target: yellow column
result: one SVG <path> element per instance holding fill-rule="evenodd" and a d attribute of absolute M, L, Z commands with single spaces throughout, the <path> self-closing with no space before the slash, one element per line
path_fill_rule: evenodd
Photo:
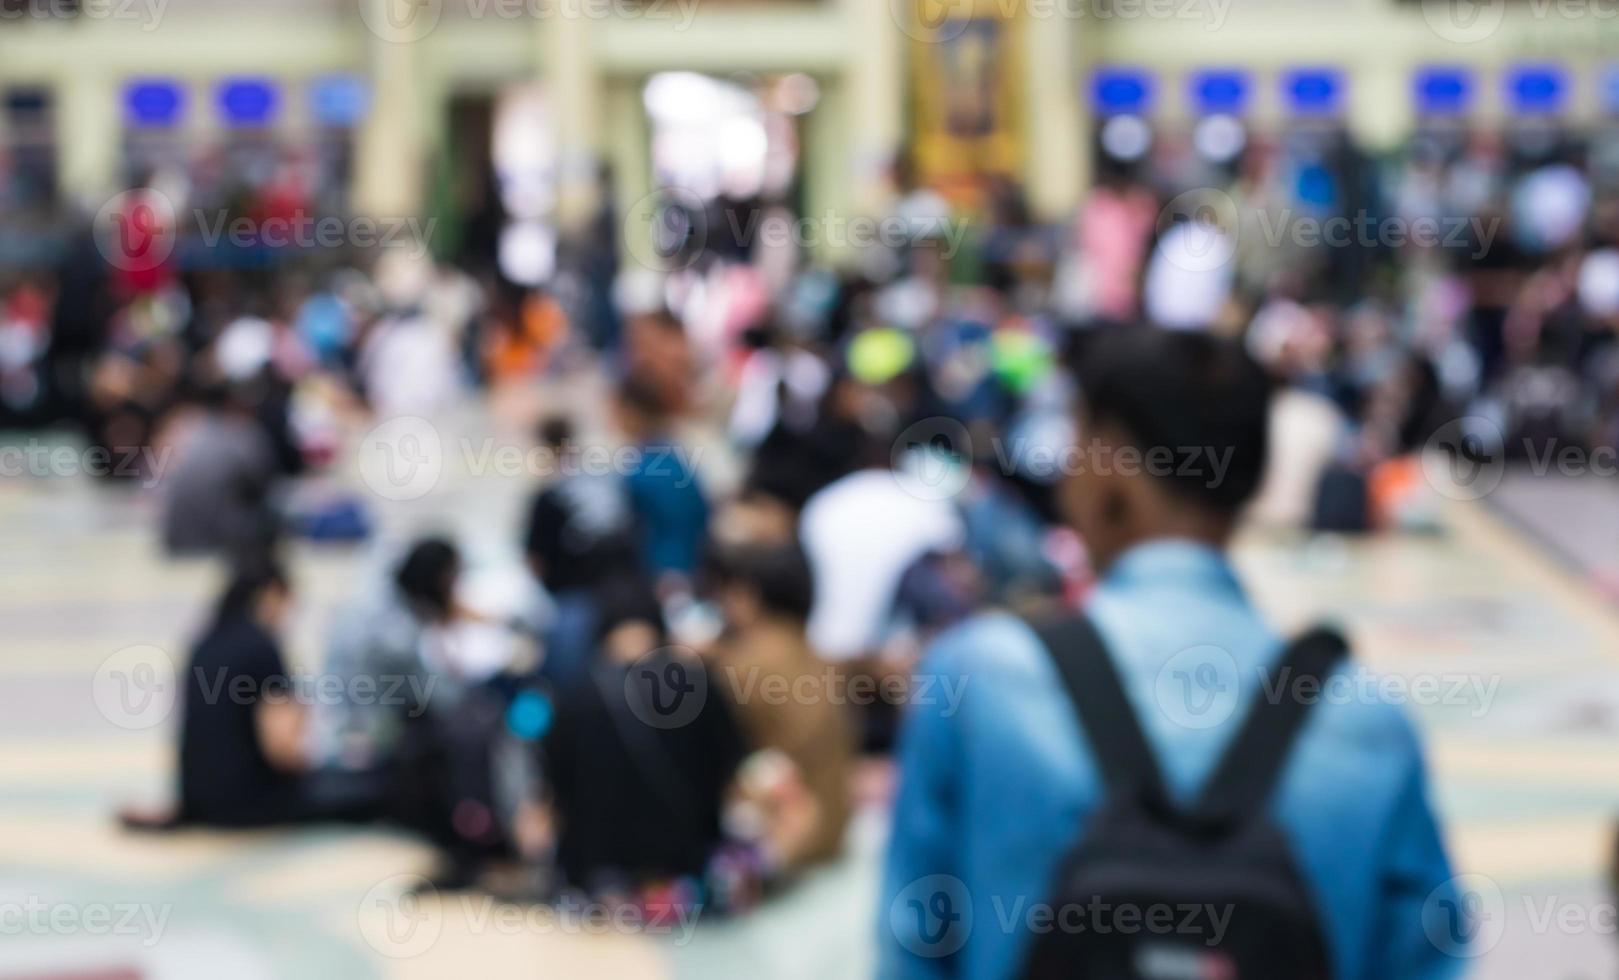
<path fill-rule="evenodd" d="M 1385 62 L 1362 62 L 1369 70 L 1346 73 L 1351 89 L 1348 111 L 1348 126 L 1362 147 L 1379 151 L 1392 150 L 1411 129 L 1414 121 L 1411 103 L 1409 79 L 1415 66 L 1395 68 L 1398 61 L 1392 58 Z"/>
<path fill-rule="evenodd" d="M 642 100 L 642 82 L 638 79 L 626 78 L 615 82 L 608 93 L 610 110 L 608 118 L 611 128 L 611 147 L 609 156 L 612 163 L 614 176 L 613 193 L 623 206 L 652 193 L 652 170 L 650 152 L 650 122 Z"/>
<path fill-rule="evenodd" d="M 1022 17 L 1025 51 L 1025 116 L 1023 128 L 1026 142 L 1025 180 L 1029 203 L 1038 219 L 1061 220 L 1071 215 L 1090 180 L 1086 133 L 1088 125 L 1087 109 L 1081 93 L 1084 89 L 1076 32 L 1084 28 L 1069 25 L 1064 18 Z"/>
<path fill-rule="evenodd" d="M 414 7 L 395 0 L 361 0 L 368 42 L 372 102 L 370 112 L 358 135 L 353 192 L 354 206 L 359 213 L 391 217 L 416 215 L 425 205 L 427 159 L 423 133 L 423 110 L 418 81 L 418 43 L 436 26 L 420 18 L 438 16 L 432 5 Z"/>
<path fill-rule="evenodd" d="M 621 263 L 634 263 L 635 256 L 651 254 L 651 226 L 640 219 L 652 212 L 644 202 L 653 191 L 650 154 L 649 121 L 641 99 L 641 82 L 637 79 L 622 79 L 614 82 L 608 92 L 609 151 L 613 169 L 613 191 L 619 228 L 615 229 Z"/>
<path fill-rule="evenodd" d="M 558 222 L 563 230 L 579 228 L 595 216 L 599 203 L 597 171 L 603 143 L 603 79 L 594 45 L 596 29 L 610 29 L 611 24 L 593 16 L 586 16 L 581 4 L 587 0 L 552 0 L 554 16 L 538 18 L 548 102 L 553 108 L 560 151 L 558 181 Z"/>
<path fill-rule="evenodd" d="M 848 85 L 837 79 L 826 79 L 821 85 L 821 101 L 805 122 L 802 166 L 804 170 L 804 204 L 806 215 L 817 218 L 830 214 L 849 213 L 853 205 L 853 170 L 845 142 L 851 110 Z M 831 247 L 826 241 L 827 236 L 820 236 L 814 257 L 819 262 L 841 263 L 853 260 L 854 256 Z"/>
<path fill-rule="evenodd" d="M 63 196 L 95 210 L 117 191 L 122 125 L 120 110 L 121 79 L 91 71 L 79 66 L 58 76 L 56 87 L 56 141 L 58 149 L 58 179 Z"/>
<path fill-rule="evenodd" d="M 892 206 L 892 190 L 887 179 L 887 167 L 903 142 L 903 101 L 905 88 L 904 33 L 895 18 L 897 6 L 888 0 L 841 0 L 850 45 L 841 86 L 846 96 L 845 173 L 841 181 L 848 190 L 843 196 L 856 214 L 881 215 Z"/>

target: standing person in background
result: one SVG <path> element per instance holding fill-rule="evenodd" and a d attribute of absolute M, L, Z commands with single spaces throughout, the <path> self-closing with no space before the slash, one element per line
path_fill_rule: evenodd
<path fill-rule="evenodd" d="M 1164 228 L 1150 254 L 1142 289 L 1142 308 L 1149 321 L 1167 328 L 1183 330 L 1205 330 L 1215 328 L 1225 314 L 1234 286 L 1235 264 L 1231 259 L 1238 243 L 1233 230 L 1223 228 L 1215 214 L 1213 220 L 1200 214 L 1178 220 Z"/>
<path fill-rule="evenodd" d="M 1240 512 L 1258 486 L 1266 454 L 1269 382 L 1241 348 L 1211 336 L 1132 327 L 1100 334 L 1080 364 L 1081 429 L 1096 451 L 1148 459 L 1164 448 L 1197 447 L 1225 464 L 1190 474 L 1101 465 L 1081 467 L 1059 490 L 1064 511 L 1103 575 L 1084 610 L 1101 647 L 1069 652 L 1106 657 L 1143 743 L 1140 780 L 1155 760 L 1169 807 L 1186 815 L 1249 714 L 1288 703 L 1262 699 L 1260 679 L 1275 670 L 1281 644 L 1246 596 L 1225 553 Z M 952 930 L 955 920 L 995 925 L 1015 903 L 1050 902 L 1066 854 L 1131 796 L 1119 793 L 1116 744 L 1099 753 L 1090 733 L 1103 719 L 1078 713 L 1064 683 L 1077 668 L 1021 619 L 994 613 L 973 620 L 936 641 L 919 671 L 922 678 L 971 679 L 958 705 L 913 704 L 898 750 L 900 782 L 884 885 L 881 976 L 998 978 L 1019 975 L 1045 941 L 1028 928 Z M 1284 752 L 1274 794 L 1254 802 L 1271 816 L 1312 905 L 1326 974 L 1346 980 L 1450 976 L 1465 962 L 1444 952 L 1425 934 L 1424 907 L 1461 908 L 1428 795 L 1422 752 L 1411 723 L 1394 703 L 1370 697 L 1347 702 L 1319 699 L 1292 744 L 1257 746 L 1258 751 Z M 914 892 L 940 875 L 965 887 L 944 905 Z M 1164 841 L 1158 825 L 1141 825 L 1136 840 Z M 1151 859 L 1127 848 L 1110 856 L 1117 862 Z"/>
<path fill-rule="evenodd" d="M 965 526 L 951 499 L 926 499 L 911 492 L 911 486 L 891 466 L 890 446 L 874 435 L 862 434 L 857 469 L 822 488 L 803 508 L 799 531 L 815 577 L 815 605 L 809 621 L 810 639 L 821 655 L 840 662 L 878 655 L 887 640 L 902 580 L 909 569 L 929 554 L 947 554 L 959 550 L 965 542 Z"/>
<path fill-rule="evenodd" d="M 633 463 L 623 478 L 640 535 L 643 563 L 663 593 L 691 579 L 702 559 L 708 535 L 709 506 L 685 450 L 670 433 L 668 405 L 657 389 L 643 380 L 632 376 L 620 386 L 616 405 L 618 422 L 628 445 L 634 448 Z"/>
<path fill-rule="evenodd" d="M 373 275 L 383 312 L 365 333 L 357 353 L 357 373 L 365 398 L 380 420 L 408 415 L 430 417 L 454 405 L 462 389 L 461 345 L 468 319 L 476 313 L 476 298 L 468 295 L 464 282 L 454 275 L 439 281 L 431 259 L 401 250 L 387 250 L 378 261 Z"/>
<path fill-rule="evenodd" d="M 108 325 L 115 307 L 110 285 L 111 271 L 97 249 L 92 226 L 76 221 L 64 254 L 54 267 L 56 292 L 41 370 L 46 385 L 44 417 L 69 419 L 83 424 L 92 422 L 90 379 L 91 369 L 107 339 Z"/>
<path fill-rule="evenodd" d="M 1084 321 L 1128 322 L 1138 315 L 1140 307 L 1140 282 L 1160 205 L 1151 190 L 1117 172 L 1106 172 L 1101 177 L 1076 216 L 1065 266 L 1059 272 L 1059 283 L 1067 287 L 1076 306 L 1064 311 Z"/>
<path fill-rule="evenodd" d="M 524 537 L 524 551 L 532 574 L 545 587 L 551 601 L 551 616 L 543 631 L 545 658 L 540 671 L 551 683 L 566 687 L 586 669 L 594 651 L 600 589 L 609 582 L 638 571 L 640 558 L 632 511 L 622 480 L 615 475 L 584 472 L 577 466 L 575 436 L 572 421 L 557 415 L 542 422 L 538 438 L 557 474 L 535 495 Z"/>
<path fill-rule="evenodd" d="M 933 444 L 899 445 L 900 433 L 861 430 L 856 443 L 853 471 L 822 488 L 802 507 L 798 533 L 814 575 L 814 605 L 808 620 L 809 641 L 820 655 L 836 663 L 845 676 L 884 690 L 904 685 L 917 651 L 901 590 L 909 573 L 927 558 L 956 554 L 966 542 L 966 527 L 954 500 L 934 492 L 933 473 L 914 481 L 908 467 L 932 462 Z M 860 714 L 862 751 L 886 755 L 892 744 L 896 723 L 893 701 L 879 698 L 864 706 Z"/>
<path fill-rule="evenodd" d="M 683 415 L 690 407 L 691 388 L 699 373 L 691 342 L 681 321 L 666 312 L 637 314 L 629 320 L 625 333 L 622 357 L 623 377 L 633 380 L 653 395 L 662 412 L 675 416 Z"/>
<path fill-rule="evenodd" d="M 598 172 L 600 203 L 587 234 L 579 241 L 572 243 L 576 266 L 580 277 L 581 295 L 578 302 L 582 329 L 593 348 L 609 355 L 615 354 L 619 346 L 621 329 L 620 313 L 613 299 L 613 285 L 619 275 L 619 211 L 614 193 L 615 181 L 611 164 L 603 161 Z"/>
<path fill-rule="evenodd" d="M 484 373 L 493 387 L 529 384 L 546 371 L 555 353 L 566 340 L 569 327 L 563 306 L 549 290 L 537 288 L 531 290 L 502 315 L 491 319 L 492 328 L 484 340 Z"/>

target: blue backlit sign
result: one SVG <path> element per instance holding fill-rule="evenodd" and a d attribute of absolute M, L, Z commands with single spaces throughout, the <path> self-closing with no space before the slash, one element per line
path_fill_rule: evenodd
<path fill-rule="evenodd" d="M 1292 114 L 1306 116 L 1333 115 L 1341 109 L 1344 91 L 1344 80 L 1341 72 L 1333 68 L 1302 68 L 1288 71 L 1282 76 L 1282 92 L 1284 104 Z"/>
<path fill-rule="evenodd" d="M 1250 92 L 1249 77 L 1245 72 L 1235 69 L 1211 69 L 1197 72 L 1191 77 L 1190 91 L 1191 101 L 1197 113 L 1206 115 L 1219 114 L 1240 115 L 1247 107 Z"/>
<path fill-rule="evenodd" d="M 1508 70 L 1505 79 L 1505 93 L 1508 106 L 1513 112 L 1521 114 L 1552 113 L 1561 110 L 1566 103 L 1569 93 L 1568 79 L 1563 69 L 1554 65 L 1520 65 Z"/>
<path fill-rule="evenodd" d="M 369 110 L 371 93 L 364 79 L 356 75 L 338 74 L 318 77 L 310 82 L 308 94 L 311 115 L 321 125 L 337 127 L 351 127 L 361 122 Z"/>
<path fill-rule="evenodd" d="M 124 91 L 124 105 L 126 118 L 130 125 L 141 127 L 164 127 L 180 123 L 185 107 L 185 91 L 178 81 L 163 79 L 139 79 L 127 84 Z"/>
<path fill-rule="evenodd" d="M 1464 113 L 1469 109 L 1474 95 L 1474 80 L 1471 72 L 1466 68 L 1450 66 L 1431 66 L 1418 69 L 1413 80 L 1413 95 L 1419 115 L 1451 115 Z"/>
<path fill-rule="evenodd" d="M 279 107 L 279 94 L 274 83 L 268 79 L 256 78 L 236 78 L 222 81 L 217 88 L 217 103 L 223 119 L 228 126 L 237 128 L 267 126 L 273 122 Z"/>
<path fill-rule="evenodd" d="M 1097 71 L 1093 80 L 1093 98 L 1097 111 L 1104 115 L 1143 114 L 1150 108 L 1153 94 L 1152 78 L 1145 70 L 1130 68 L 1104 68 Z"/>

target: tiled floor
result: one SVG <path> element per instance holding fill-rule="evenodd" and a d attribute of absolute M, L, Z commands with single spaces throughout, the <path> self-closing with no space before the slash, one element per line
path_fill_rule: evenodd
<path fill-rule="evenodd" d="M 179 654 L 214 587 L 209 568 L 161 562 L 152 544 L 150 499 L 70 480 L 0 481 L 0 879 L 0 908 L 24 910 L 1 922 L 0 977 L 51 975 L 258 978 L 625 976 L 852 977 L 869 971 L 879 820 L 861 825 L 854 857 L 746 922 L 699 930 L 690 942 L 606 934 L 456 898 L 399 904 L 404 876 L 426 869 L 427 854 L 408 840 L 377 833 L 336 831 L 134 839 L 116 832 L 107 816 L 115 802 L 163 789 L 171 722 L 144 730 L 119 729 L 98 710 L 96 676 L 111 654 L 146 643 Z M 1435 674 L 1499 683 L 1484 701 L 1464 696 L 1415 710 L 1431 747 L 1437 798 L 1459 869 L 1489 877 L 1501 891 L 1505 935 L 1478 964 L 1481 977 L 1611 977 L 1619 964 L 1600 882 L 1619 791 L 1619 620 L 1581 584 L 1474 505 L 1456 505 L 1443 536 L 1348 544 L 1263 537 L 1242 542 L 1241 568 L 1265 608 L 1290 627 L 1327 615 L 1349 624 L 1362 659 L 1393 675 Z M 439 524 L 465 531 L 478 564 L 509 561 L 508 539 L 527 485 L 518 480 L 471 480 L 451 466 L 438 492 L 422 502 L 377 505 L 385 538 Z M 295 556 L 302 601 L 294 655 L 312 658 L 334 609 L 379 562 L 378 552 L 303 548 Z M 1556 923 L 1596 914 L 1595 925 L 1543 925 Z"/>

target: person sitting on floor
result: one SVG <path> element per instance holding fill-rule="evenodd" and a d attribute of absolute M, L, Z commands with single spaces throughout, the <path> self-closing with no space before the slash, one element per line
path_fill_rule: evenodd
<path fill-rule="evenodd" d="M 294 823 L 311 816 L 301 778 L 309 764 L 302 747 L 306 716 L 303 706 L 294 699 L 280 646 L 291 601 L 290 581 L 280 567 L 266 560 L 236 571 L 228 584 L 209 625 L 193 649 L 181 685 L 182 720 L 178 764 L 178 807 L 172 810 L 143 811 L 130 807 L 119 814 L 127 828 L 153 830 L 193 825 L 240 828 Z"/>

